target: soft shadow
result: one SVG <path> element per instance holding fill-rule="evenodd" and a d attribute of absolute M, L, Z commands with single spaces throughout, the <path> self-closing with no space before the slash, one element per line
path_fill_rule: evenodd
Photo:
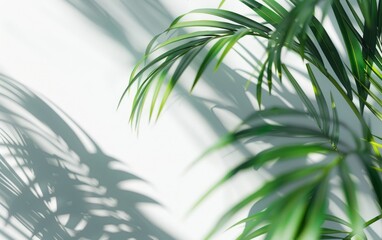
<path fill-rule="evenodd" d="M 0 75 L 0 122 L 1 126 L 0 187 L 1 208 L 0 213 L 2 227 L 0 231 L 4 238 L 15 239 L 30 239 L 34 236 L 42 239 L 175 239 L 169 234 L 147 218 L 139 209 L 139 205 L 144 204 L 160 205 L 154 199 L 135 191 L 131 191 L 124 185 L 133 181 L 145 181 L 128 171 L 126 166 L 120 161 L 105 154 L 95 142 L 74 122 L 54 105 L 36 95 L 14 80 L 4 75 Z"/>

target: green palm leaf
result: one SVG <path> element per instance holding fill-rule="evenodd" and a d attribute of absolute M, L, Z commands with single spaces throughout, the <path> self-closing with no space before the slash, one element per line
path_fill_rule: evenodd
<path fill-rule="evenodd" d="M 262 62 L 256 62 L 253 68 L 257 73 L 256 94 L 257 104 L 264 109 L 252 113 L 236 128 L 207 150 L 195 163 L 210 153 L 238 142 L 277 141 L 278 145 L 257 152 L 226 173 L 195 205 L 197 206 L 218 188 L 242 172 L 252 169 L 267 169 L 271 162 L 275 167 L 282 162 L 295 163 L 299 166 L 276 175 L 227 211 L 207 236 L 209 238 L 228 222 L 239 211 L 263 198 L 269 200 L 267 205 L 238 223 L 246 225 L 239 239 L 250 239 L 263 235 L 268 239 L 349 239 L 353 237 L 365 240 L 364 229 L 380 219 L 381 213 L 377 213 L 375 218 L 364 222 L 359 211 L 359 197 L 356 182 L 351 171 L 360 171 L 368 181 L 378 209 L 382 209 L 382 191 L 380 143 L 374 140 L 375 134 L 364 115 L 365 106 L 377 119 L 382 120 L 382 101 L 380 95 L 382 91 L 382 46 L 381 42 L 382 24 L 382 1 L 371 0 L 351 2 L 346 0 L 315 1 L 289 0 L 286 5 L 274 0 L 239 0 L 255 14 L 254 18 L 220 8 L 224 2 L 220 4 L 219 9 L 198 9 L 187 14 L 198 14 L 197 20 L 185 20 L 185 15 L 179 16 L 164 33 L 179 34 L 162 41 L 163 33 L 156 37 L 149 45 L 143 60 L 132 73 L 126 92 L 134 85 L 138 86 L 131 112 L 137 122 L 152 84 L 156 82 L 150 109 L 150 119 L 159 101 L 158 115 L 184 71 L 197 57 L 201 56 L 191 90 L 193 90 L 210 64 L 216 60 L 215 71 L 222 64 L 230 51 L 244 37 L 265 41 L 266 55 Z M 306 110 L 291 109 L 262 106 L 262 89 L 265 78 L 270 94 L 273 87 L 274 74 L 280 79 L 286 75 Z M 283 51 L 290 51 L 299 55 L 306 64 L 306 73 L 312 84 L 314 97 L 310 97 L 295 78 L 283 55 Z M 339 177 L 344 197 L 344 208 L 348 219 L 339 218 L 327 208 L 332 188 L 331 179 L 334 175 Z M 343 101 L 354 115 L 363 133 L 358 133 L 344 123 L 341 111 L 348 111 L 335 104 Z M 328 12 L 333 25 L 339 28 L 338 36 L 342 42 L 337 43 L 322 21 Z M 324 155 L 324 160 L 314 164 L 307 161 L 311 153 Z M 331 85 L 330 100 L 323 89 L 323 80 Z M 361 165 L 360 169 L 352 169 L 350 159 Z M 324 15 L 319 19 L 315 13 L 319 8 Z M 325 226 L 333 222 L 340 226 Z M 166 88 L 161 96 L 162 87 Z M 203 15 L 207 15 L 208 19 L 203 19 Z M 347 51 L 342 53 L 340 47 Z"/>

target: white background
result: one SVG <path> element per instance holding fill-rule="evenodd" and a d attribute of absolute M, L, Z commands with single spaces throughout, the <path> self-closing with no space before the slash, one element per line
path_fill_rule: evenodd
<path fill-rule="evenodd" d="M 164 207 L 142 205 L 142 210 L 156 223 L 180 239 L 201 239 L 225 210 L 247 193 L 259 186 L 266 173 L 251 171 L 239 177 L 218 191 L 187 217 L 186 214 L 196 200 L 231 166 L 235 165 L 244 153 L 234 149 L 208 156 L 196 167 L 185 173 L 188 165 L 221 136 L 236 125 L 243 118 L 255 108 L 254 97 L 245 91 L 242 78 L 240 84 L 221 71 L 214 75 L 210 72 L 190 96 L 187 87 L 181 86 L 174 92 L 158 122 L 147 124 L 147 118 L 143 118 L 139 133 L 129 125 L 129 99 L 126 99 L 118 110 L 116 108 L 134 65 L 140 58 L 146 46 L 153 36 L 164 30 L 176 16 L 200 7 L 217 7 L 220 1 L 186 0 L 145 0 L 131 0 L 121 1 L 113 0 L 95 1 L 110 14 L 93 18 L 77 8 L 79 1 L 49 0 L 0 0 L 0 71 L 22 83 L 57 105 L 84 129 L 102 148 L 106 153 L 126 163 L 131 171 L 146 180 L 149 184 L 137 183 L 128 187 L 157 199 Z M 239 231 L 241 227 L 216 235 L 216 239 L 233 239 Z M 234 57 L 229 57 L 225 63 L 233 69 L 244 66 L 246 62 L 240 61 Z M 241 6 L 234 1 L 228 1 L 228 9 L 241 10 Z M 195 74 L 191 69 L 183 78 L 185 82 Z M 242 212 L 236 219 L 244 218 L 247 212 Z M 231 97 L 230 92 L 241 98 Z"/>

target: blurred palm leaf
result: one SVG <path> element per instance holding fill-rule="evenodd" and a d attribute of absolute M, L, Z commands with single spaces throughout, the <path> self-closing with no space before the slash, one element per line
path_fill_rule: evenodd
<path fill-rule="evenodd" d="M 216 189 L 241 172 L 251 168 L 266 168 L 270 162 L 299 162 L 296 166 L 279 174 L 237 204 L 224 215 L 207 237 L 213 234 L 233 217 L 239 210 L 262 199 L 269 199 L 267 206 L 240 222 L 247 225 L 238 239 L 251 239 L 264 234 L 268 239 L 366 239 L 363 229 L 381 218 L 382 198 L 381 157 L 379 150 L 380 144 L 364 117 L 365 106 L 377 119 L 382 120 L 382 83 L 382 40 L 382 2 L 376 0 L 354 1 L 337 0 L 321 1 L 286 0 L 284 4 L 271 0 L 239 0 L 253 12 L 255 17 L 248 17 L 238 13 L 221 9 L 222 1 L 218 9 L 199 9 L 177 18 L 164 33 L 155 37 L 148 47 L 145 56 L 132 72 L 129 83 L 121 100 L 133 86 L 137 86 L 131 112 L 131 122 L 138 123 L 146 100 L 154 83 L 155 88 L 150 107 L 150 117 L 155 113 L 159 116 L 170 94 L 186 69 L 197 59 L 202 59 L 190 90 L 195 87 L 203 73 L 214 60 L 216 70 L 233 47 L 244 37 L 257 39 L 264 43 L 266 56 L 260 64 L 255 63 L 253 67 L 258 70 L 256 86 L 257 102 L 261 107 L 264 78 L 271 94 L 274 78 L 287 77 L 304 106 L 305 111 L 277 108 L 266 108 L 254 113 L 232 132 L 205 153 L 233 144 L 237 141 L 282 141 L 275 146 L 259 152 L 245 160 L 230 171 L 200 199 L 197 205 Z M 372 193 L 370 197 L 376 202 L 376 217 L 366 221 L 360 216 L 357 180 L 353 177 L 358 174 L 365 174 Z M 306 64 L 306 72 L 313 87 L 315 98 L 311 99 L 293 75 L 293 69 L 284 63 L 283 50 L 297 53 Z M 327 208 L 332 187 L 330 183 L 335 176 L 339 177 L 347 219 L 333 215 Z M 363 133 L 358 133 L 345 125 L 336 109 L 335 98 L 341 98 L 356 117 Z M 323 23 L 327 17 L 337 29 L 342 45 L 337 45 Z M 329 101 L 322 90 L 323 81 L 329 82 L 334 90 Z M 307 161 L 312 153 L 324 155 L 324 160 L 314 163 Z M 186 20 L 187 15 L 198 15 L 198 20 Z M 331 227 L 328 223 L 336 223 L 338 227 Z M 355 160 L 360 168 L 353 168 Z M 209 20 L 203 19 L 201 15 L 207 15 Z M 318 9 L 322 13 L 320 17 L 316 14 Z M 171 37 L 163 40 L 169 32 Z M 340 51 L 345 48 L 345 55 Z"/>
<path fill-rule="evenodd" d="M 231 219 L 234 215 L 244 208 L 260 200 L 268 202 L 262 209 L 257 209 L 258 213 L 239 223 L 246 223 L 245 229 L 238 239 L 249 239 L 266 234 L 266 239 L 324 239 L 338 236 L 342 238 L 357 236 L 362 240 L 365 236 L 362 229 L 370 225 L 365 223 L 360 214 L 355 182 L 357 181 L 350 177 L 352 173 L 348 166 L 347 160 L 355 156 L 364 170 L 370 174 L 369 178 L 371 182 L 375 181 L 370 188 L 374 189 L 378 209 L 382 206 L 380 191 L 382 184 L 380 175 L 372 169 L 376 166 L 370 159 L 380 162 L 380 157 L 371 150 L 370 144 L 360 140 L 352 129 L 339 121 L 333 101 L 333 114 L 324 120 L 322 116 L 315 120 L 309 112 L 280 108 L 270 108 L 256 112 L 243 122 L 236 130 L 224 137 L 215 145 L 206 151 L 203 157 L 210 152 L 230 145 L 237 141 L 248 142 L 264 141 L 264 137 L 272 144 L 272 139 L 285 140 L 275 146 L 261 151 L 245 160 L 230 171 L 217 183 L 196 203 L 195 207 L 198 205 L 216 189 L 246 169 L 266 167 L 268 163 L 278 163 L 285 161 L 299 162 L 291 165 L 292 167 L 275 176 L 269 181 L 241 201 L 224 214 L 206 238 L 208 238 Z M 329 199 L 328 195 L 331 188 L 329 181 L 336 173 L 341 178 L 344 200 L 349 222 L 332 216 L 327 207 Z M 330 229 L 322 227 L 333 219 L 340 221 L 345 229 Z M 307 161 L 309 155 L 314 153 L 322 154 L 325 158 L 315 163 Z M 352 137 L 351 141 L 339 139 L 339 128 L 348 131 Z M 325 122 L 331 131 L 325 129 L 317 122 Z M 316 94 L 318 100 L 324 100 L 323 96 Z M 322 111 L 329 113 L 325 103 Z M 303 92 L 299 92 L 300 97 L 306 97 Z M 375 218 L 380 220 L 380 214 Z M 308 143 L 301 143 L 301 139 Z M 277 168 L 277 164 L 272 167 Z"/>

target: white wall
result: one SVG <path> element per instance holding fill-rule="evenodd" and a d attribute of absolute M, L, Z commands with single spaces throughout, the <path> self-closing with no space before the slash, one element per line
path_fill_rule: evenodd
<path fill-rule="evenodd" d="M 224 211 L 246 193 L 258 186 L 267 173 L 259 172 L 248 172 L 214 194 L 186 218 L 186 214 L 192 205 L 229 167 L 234 165 L 246 153 L 236 149 L 209 156 L 196 167 L 185 173 L 186 167 L 222 135 L 232 128 L 244 117 L 256 107 L 253 96 L 245 92 L 241 85 L 235 82 L 245 83 L 245 78 L 231 79 L 222 71 L 215 74 L 209 73 L 190 96 L 186 87 L 179 87 L 174 93 L 161 117 L 157 123 L 147 124 L 144 118 L 138 134 L 129 124 L 129 100 L 125 101 L 117 111 L 116 107 L 134 65 L 140 58 L 147 44 L 154 35 L 164 30 L 175 16 L 199 7 L 216 7 L 220 1 L 186 0 L 182 1 L 170 0 L 152 1 L 154 0 L 95 1 L 110 14 L 110 17 L 75 0 L 34 0 L 0 0 L 0 72 L 10 76 L 57 105 L 85 130 L 101 147 L 106 153 L 126 163 L 130 171 L 142 177 L 148 184 L 140 182 L 129 184 L 129 188 L 155 198 L 162 203 L 164 207 L 143 205 L 141 209 L 152 220 L 179 239 L 201 239 Z M 235 228 L 216 236 L 216 239 L 233 239 L 241 228 Z M 225 63 L 233 68 L 241 68 L 245 63 L 232 55 Z M 234 1 L 228 1 L 232 10 L 242 8 Z M 190 70 L 184 78 L 195 73 Z M 232 97 L 229 93 L 235 93 L 238 98 Z M 244 211 L 238 218 L 246 216 Z"/>
<path fill-rule="evenodd" d="M 138 183 L 129 185 L 130 188 L 148 195 L 162 203 L 164 207 L 152 206 L 142 206 L 142 210 L 155 222 L 180 239 L 200 239 L 213 225 L 223 211 L 253 186 L 241 176 L 234 184 L 240 184 L 240 188 L 230 185 L 215 194 L 186 218 L 186 213 L 202 193 L 223 174 L 234 159 L 232 155 L 224 156 L 219 155 L 208 157 L 199 165 L 185 174 L 186 167 L 221 135 L 234 126 L 232 123 L 240 120 L 236 117 L 227 115 L 222 119 L 225 125 L 221 124 L 211 110 L 212 105 L 196 99 L 180 89 L 172 97 L 160 119 L 156 124 L 141 124 L 139 134 L 128 124 L 129 106 L 128 100 L 116 111 L 116 106 L 134 65 L 140 57 L 145 47 L 154 35 L 164 30 L 174 17 L 198 7 L 216 7 L 219 1 L 177 1 L 173 0 L 155 1 L 124 1 L 125 5 L 118 1 L 96 1 L 103 7 L 109 11 L 115 19 L 118 28 L 105 16 L 88 15 L 84 13 L 93 9 L 77 9 L 79 1 L 49 0 L 51 1 L 38 0 L 34 1 L 18 0 L 10 1 L 0 0 L 0 71 L 20 82 L 58 106 L 85 130 L 101 147 L 106 153 L 126 163 L 130 171 L 144 178 L 149 184 Z M 195 95 L 209 97 L 228 105 L 233 103 L 223 95 L 218 95 L 208 86 L 202 83 L 195 91 Z M 239 231 L 233 230 L 225 233 L 216 239 L 231 239 Z M 228 85 L 235 85 L 228 79 L 220 79 Z M 237 91 L 245 91 L 238 87 Z"/>

